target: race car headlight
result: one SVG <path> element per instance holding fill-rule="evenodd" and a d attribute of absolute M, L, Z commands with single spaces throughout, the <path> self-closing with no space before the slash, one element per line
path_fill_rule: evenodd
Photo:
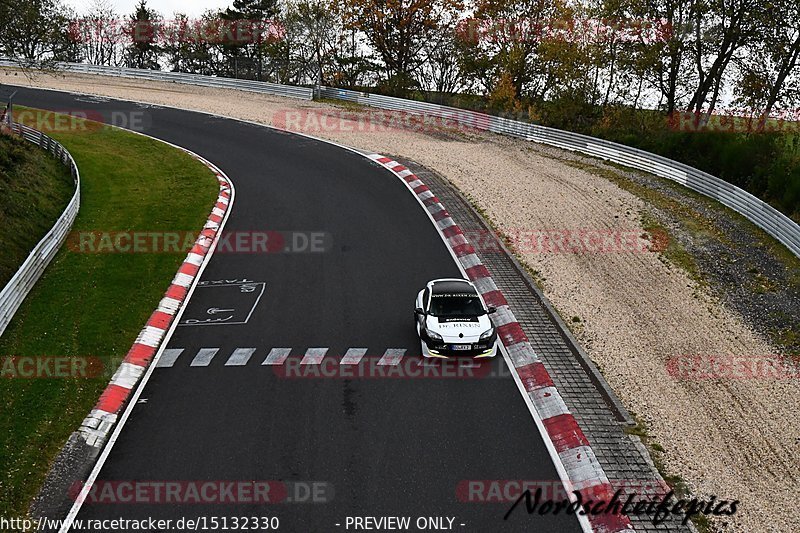
<path fill-rule="evenodd" d="M 432 340 L 439 341 L 443 341 L 443 339 L 441 335 L 435 332 L 428 330 L 426 330 L 429 338 Z"/>
<path fill-rule="evenodd" d="M 480 335 L 480 340 L 485 340 L 490 338 L 494 335 L 495 331 L 494 327 L 489 329 Z"/>

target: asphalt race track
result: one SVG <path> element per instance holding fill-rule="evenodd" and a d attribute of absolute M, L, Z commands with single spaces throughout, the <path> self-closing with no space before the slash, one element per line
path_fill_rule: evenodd
<path fill-rule="evenodd" d="M 281 502 L 205 504 L 85 503 L 77 519 L 110 518 L 278 517 L 281 531 L 356 531 L 347 517 L 410 516 L 412 527 L 418 517 L 449 517 L 454 531 L 581 531 L 575 516 L 527 514 L 522 505 L 504 522 L 509 503 L 466 503 L 456 494 L 467 480 L 537 480 L 555 485 L 559 478 L 525 403 L 499 357 L 490 368 L 471 369 L 456 377 L 420 377 L 420 349 L 413 327 L 413 304 L 417 291 L 432 277 L 461 277 L 455 263 L 422 207 L 399 179 L 363 157 L 333 145 L 240 122 L 179 110 L 21 88 L 15 103 L 50 110 L 89 110 L 101 113 L 145 111 L 148 134 L 185 147 L 217 164 L 234 182 L 237 196 L 224 233 L 277 231 L 319 234 L 322 251 L 309 252 L 303 237 L 295 246 L 303 251 L 272 253 L 217 253 L 210 262 L 161 363 L 147 385 L 100 472 L 98 482 L 135 481 L 226 482 L 271 481 L 272 495 L 288 490 Z M 349 349 L 353 358 L 367 352 L 359 366 L 370 377 L 361 377 L 340 362 Z M 381 377 L 387 367 L 397 373 Z"/>

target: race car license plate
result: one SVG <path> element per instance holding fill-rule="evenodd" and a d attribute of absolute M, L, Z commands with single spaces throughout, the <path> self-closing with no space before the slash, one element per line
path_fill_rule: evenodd
<path fill-rule="evenodd" d="M 453 345 L 453 350 L 460 351 L 466 351 L 471 350 L 472 346 L 469 344 L 464 344 L 460 345 Z"/>

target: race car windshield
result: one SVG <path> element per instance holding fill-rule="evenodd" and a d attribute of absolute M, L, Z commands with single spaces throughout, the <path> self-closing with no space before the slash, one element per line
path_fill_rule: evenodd
<path fill-rule="evenodd" d="M 430 315 L 438 317 L 472 317 L 484 314 L 484 310 L 481 302 L 478 296 L 433 295 L 430 308 Z"/>

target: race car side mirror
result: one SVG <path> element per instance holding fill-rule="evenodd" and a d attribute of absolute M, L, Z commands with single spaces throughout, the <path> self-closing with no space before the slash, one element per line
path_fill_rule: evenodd
<path fill-rule="evenodd" d="M 487 314 L 493 314 L 497 312 L 497 310 L 495 307 L 490 306 L 487 310 Z"/>
<path fill-rule="evenodd" d="M 422 308 L 416 308 L 415 310 L 415 314 L 418 315 L 422 316 L 425 314 Z"/>

